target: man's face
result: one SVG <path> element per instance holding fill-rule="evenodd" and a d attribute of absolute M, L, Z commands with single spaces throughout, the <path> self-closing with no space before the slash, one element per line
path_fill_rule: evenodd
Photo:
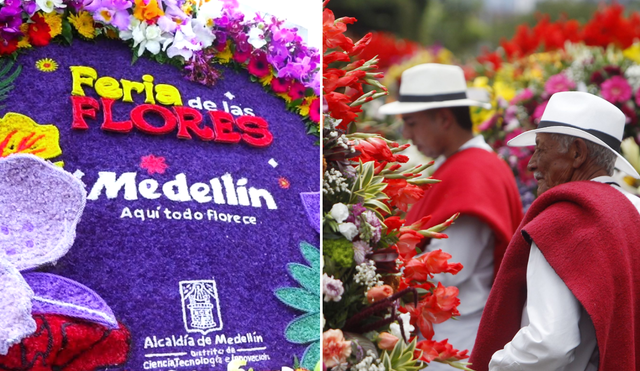
<path fill-rule="evenodd" d="M 536 142 L 535 151 L 528 164 L 528 169 L 535 174 L 534 176 L 538 182 L 538 196 L 553 187 L 570 181 L 574 171 L 573 164 L 573 159 L 569 150 L 565 154 L 560 151 L 561 147 L 560 143 L 553 139 L 549 133 L 538 133 L 536 136 Z"/>
<path fill-rule="evenodd" d="M 443 132 L 441 124 L 443 118 L 438 110 L 429 110 L 412 113 L 403 114 L 402 118 L 404 122 L 402 135 L 407 139 L 410 139 L 420 152 L 429 157 L 435 158 L 444 153 L 444 143 L 441 139 Z"/>

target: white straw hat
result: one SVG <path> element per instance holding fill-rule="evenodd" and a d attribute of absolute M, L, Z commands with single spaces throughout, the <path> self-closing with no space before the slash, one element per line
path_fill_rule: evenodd
<path fill-rule="evenodd" d="M 611 103 L 595 95 L 583 92 L 572 91 L 570 92 L 560 92 L 552 95 L 545 109 L 537 129 L 522 133 L 508 142 L 509 146 L 518 147 L 535 145 L 536 133 L 558 133 L 582 138 L 603 146 L 615 153 L 617 157 L 615 167 L 633 177 L 640 180 L 640 175 L 633 167 L 620 153 L 620 146 L 623 136 L 626 121 L 624 113 Z"/>
<path fill-rule="evenodd" d="M 490 104 L 467 98 L 467 87 L 463 71 L 459 66 L 428 63 L 415 66 L 404 71 L 402 75 L 398 101 L 386 104 L 380 107 L 379 113 L 387 115 L 409 113 L 444 107 L 475 106 L 490 108 Z"/>

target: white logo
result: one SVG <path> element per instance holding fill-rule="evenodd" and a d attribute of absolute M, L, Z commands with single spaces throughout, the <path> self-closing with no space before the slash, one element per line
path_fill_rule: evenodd
<path fill-rule="evenodd" d="M 199 332 L 204 335 L 210 332 L 215 331 L 222 330 L 223 326 L 220 311 L 219 301 L 217 291 L 215 280 L 210 280 L 180 281 L 180 289 L 184 324 L 187 332 Z"/>

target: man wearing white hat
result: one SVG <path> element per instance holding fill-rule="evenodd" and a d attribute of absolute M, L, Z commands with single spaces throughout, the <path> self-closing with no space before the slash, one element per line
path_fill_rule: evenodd
<path fill-rule="evenodd" d="M 483 309 L 489 294 L 494 276 L 503 254 L 522 217 L 522 206 L 513 174 L 504 161 L 499 158 L 481 136 L 473 136 L 469 106 L 487 106 L 487 104 L 468 98 L 466 83 L 462 69 L 458 66 L 434 64 L 423 64 L 408 69 L 402 75 L 398 101 L 381 106 L 380 114 L 401 114 L 404 122 L 403 135 L 412 141 L 421 152 L 435 160 L 433 177 L 442 181 L 426 192 L 425 197 L 411 208 L 406 218 L 408 224 L 432 214 L 428 227 L 441 223 L 458 211 L 462 214 L 446 232 L 448 239 L 428 241 L 427 252 L 440 249 L 454 256 L 452 260 L 463 264 L 464 268 L 458 275 L 443 274 L 437 275 L 436 279 L 446 286 L 458 286 L 461 305 L 457 308 L 461 314 L 457 320 L 434 325 L 435 340 L 447 339 L 456 349 L 472 349 Z M 449 366 L 432 363 L 428 370 L 448 370 Z"/>
<path fill-rule="evenodd" d="M 611 176 L 614 166 L 635 178 L 640 178 L 635 169 L 618 153 L 625 125 L 625 115 L 616 107 L 602 98 L 584 92 L 560 92 L 551 97 L 537 129 L 522 134 L 507 143 L 512 146 L 536 146 L 528 166 L 538 181 L 538 199 L 532 204 L 507 249 L 484 312 L 471 361 L 475 371 L 576 370 L 640 370 L 640 198 L 623 191 Z"/>

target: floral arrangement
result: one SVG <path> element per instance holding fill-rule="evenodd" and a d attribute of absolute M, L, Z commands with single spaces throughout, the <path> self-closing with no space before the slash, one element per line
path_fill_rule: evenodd
<path fill-rule="evenodd" d="M 345 119 L 353 123 L 352 111 L 332 111 L 343 106 L 329 104 L 324 116 L 323 141 L 324 170 L 323 189 L 323 262 L 322 293 L 324 302 L 322 347 L 324 370 L 420 370 L 434 360 L 447 363 L 457 368 L 469 370 L 461 360 L 468 358 L 467 351 L 459 351 L 446 341 L 434 341 L 433 325 L 458 315 L 458 289 L 429 281 L 433 274 L 447 272 L 455 275 L 463 266 L 458 263 L 449 263 L 450 255 L 438 250 L 421 255 L 418 246 L 426 238 L 446 238 L 442 231 L 456 219 L 456 214 L 444 223 L 427 229 L 428 216 L 409 226 L 402 218 L 409 205 L 419 200 L 430 186 L 438 181 L 420 174 L 432 164 L 419 165 L 404 171 L 399 168 L 409 159 L 401 153 L 410 145 L 401 145 L 377 135 L 353 131 L 348 134 L 344 125 Z M 355 43 L 343 35 L 345 19 L 335 19 L 330 9 L 324 9 L 324 30 L 325 74 L 346 76 L 353 69 L 354 63 L 338 66 L 334 62 L 350 62 L 353 45 L 366 45 L 367 37 Z M 348 107 L 354 102 L 359 102 L 385 92 L 379 84 L 370 80 L 353 78 L 348 87 L 360 93 L 350 95 L 341 103 Z M 369 76 L 378 76 L 375 59 L 354 64 L 367 67 Z M 382 90 L 373 94 L 364 94 L 359 84 L 369 83 Z"/>
<path fill-rule="evenodd" d="M 622 7 L 614 4 L 598 11 L 590 22 L 583 26 L 573 20 L 561 20 L 552 24 L 545 15 L 531 31 L 523 24 L 511 41 L 503 41 L 504 60 L 497 51 L 490 56 L 482 55 L 470 82 L 474 87 L 487 89 L 492 98 L 493 110 L 476 112 L 473 116 L 475 128 L 484 135 L 487 141 L 511 166 L 517 179 L 525 209 L 534 201 L 536 193 L 536 183 L 531 173 L 527 171 L 527 165 L 533 152 L 532 148 L 513 148 L 505 146 L 508 141 L 522 132 L 536 128 L 550 96 L 556 92 L 576 90 L 584 91 L 601 96 L 621 109 L 627 120 L 624 136 L 640 142 L 640 124 L 637 119 L 640 112 L 640 44 L 633 44 L 633 38 L 637 37 L 637 28 L 625 26 L 640 18 L 640 13 L 633 13 L 627 19 L 622 16 Z M 536 52 L 542 46 L 549 51 Z M 626 182 L 634 183 L 629 177 Z"/>
<path fill-rule="evenodd" d="M 307 47 L 294 29 L 285 28 L 282 21 L 275 18 L 257 15 L 252 19 L 245 19 L 235 0 L 5 0 L 0 8 L 0 56 L 6 58 L 33 47 L 45 46 L 52 42 L 71 43 L 75 36 L 88 41 L 100 36 L 122 40 L 132 47 L 134 62 L 138 57 L 146 56 L 161 63 L 169 63 L 184 69 L 187 79 L 212 86 L 220 76 L 213 64 L 228 64 L 238 68 L 246 68 L 254 81 L 258 81 L 268 90 L 286 100 L 289 110 L 299 113 L 305 120 L 308 132 L 318 135 L 320 114 L 320 53 L 314 48 Z"/>

